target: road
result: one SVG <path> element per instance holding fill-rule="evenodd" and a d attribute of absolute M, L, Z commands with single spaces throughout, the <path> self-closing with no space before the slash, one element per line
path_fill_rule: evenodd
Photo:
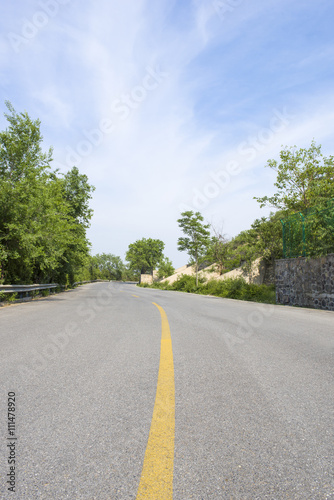
<path fill-rule="evenodd" d="M 128 284 L 94 283 L 52 297 L 0 309 L 1 365 L 1 499 L 81 499 L 118 500 L 147 498 L 187 500 L 194 499 L 334 499 L 333 456 L 333 379 L 334 313 L 260 304 L 141 288 Z M 16 417 L 15 442 L 8 439 L 7 412 L 7 392 L 15 392 Z M 10 472 L 7 458 L 11 449 L 8 443 L 14 445 L 15 465 L 14 492 L 9 492 L 5 477 Z"/>

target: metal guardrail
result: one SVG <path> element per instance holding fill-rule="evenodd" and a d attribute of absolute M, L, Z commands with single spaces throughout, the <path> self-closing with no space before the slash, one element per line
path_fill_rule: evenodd
<path fill-rule="evenodd" d="M 61 285 L 53 283 L 51 284 L 43 284 L 21 285 L 0 285 L 0 293 L 17 293 L 19 296 L 19 298 L 23 298 L 25 296 L 29 295 L 30 292 L 37 291 L 46 290 L 50 290 L 58 288 L 65 288 L 65 285 Z M 74 283 L 70 286 L 76 286 L 88 283 L 93 283 L 98 282 L 109 281 L 107 280 L 96 279 L 98 280 L 92 280 L 77 282 Z M 128 283 L 138 283 L 136 282 L 125 282 Z"/>
<path fill-rule="evenodd" d="M 23 298 L 25 296 L 29 295 L 30 292 L 37 291 L 46 290 L 50 290 L 58 288 L 65 288 L 65 285 L 60 285 L 56 283 L 52 283 L 50 284 L 43 284 L 21 285 L 0 285 L 0 294 L 3 293 L 9 294 L 10 293 L 17 293 L 19 296 L 19 298 Z M 92 280 L 90 281 L 86 281 L 76 282 L 70 286 L 75 286 L 87 283 L 92 283 L 104 280 Z"/>
<path fill-rule="evenodd" d="M 43 290 L 47 289 L 51 290 L 60 286 L 57 284 L 34 284 L 32 285 L 0 285 L 0 293 L 27 293 L 27 292 Z"/>

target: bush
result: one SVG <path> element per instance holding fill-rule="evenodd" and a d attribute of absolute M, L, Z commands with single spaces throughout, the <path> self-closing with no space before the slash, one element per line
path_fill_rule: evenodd
<path fill-rule="evenodd" d="M 171 286 L 172 291 L 173 290 L 180 291 L 191 293 L 195 293 L 197 290 L 196 285 L 196 281 L 195 277 L 187 275 L 181 275 L 181 277 L 176 280 Z"/>
<path fill-rule="evenodd" d="M 243 278 L 239 278 L 222 280 L 211 280 L 205 283 L 200 278 L 198 287 L 196 287 L 196 281 L 195 276 L 183 275 L 176 281 L 170 285 L 166 282 L 162 283 L 157 282 L 150 286 L 151 285 L 144 284 L 139 286 L 161 289 L 180 291 L 190 293 L 196 293 L 206 295 L 210 295 L 227 298 L 275 304 L 276 302 L 275 286 L 259 285 L 246 282 Z"/>
<path fill-rule="evenodd" d="M 14 293 L 5 293 L 1 292 L 0 295 L 0 302 L 6 302 L 10 303 L 15 301 L 17 298 L 18 294 L 13 292 Z"/>

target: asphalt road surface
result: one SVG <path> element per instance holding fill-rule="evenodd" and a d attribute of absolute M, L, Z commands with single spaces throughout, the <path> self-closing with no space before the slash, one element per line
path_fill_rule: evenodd
<path fill-rule="evenodd" d="M 334 499 L 333 454 L 333 386 L 334 313 L 276 306 L 140 288 L 130 284 L 94 283 L 52 297 L 0 309 L 1 367 L 0 435 L 1 443 L 0 499 L 150 499 Z"/>

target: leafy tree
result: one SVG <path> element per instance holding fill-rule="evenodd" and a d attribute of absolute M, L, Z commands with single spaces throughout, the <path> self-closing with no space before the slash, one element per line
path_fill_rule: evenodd
<path fill-rule="evenodd" d="M 98 268 L 100 272 L 100 277 L 111 280 L 121 280 L 123 273 L 124 269 L 124 265 L 120 257 L 116 256 L 112 254 L 108 254 L 102 253 L 101 255 L 99 254 L 96 255 L 95 258 Z"/>
<path fill-rule="evenodd" d="M 32 121 L 26 113 L 17 114 L 11 104 L 7 101 L 6 105 L 10 114 L 4 114 L 9 124 L 8 129 L 0 133 L 0 239 L 3 250 L 1 267 L 3 271 L 3 276 L 7 282 L 29 282 L 32 278 L 34 270 L 34 262 L 40 255 L 40 245 L 42 228 L 39 222 L 45 216 L 42 211 L 41 203 L 48 190 L 47 182 L 49 177 L 52 149 L 43 154 L 41 146 L 42 140 L 39 120 Z"/>
<path fill-rule="evenodd" d="M 90 226 L 90 220 L 93 214 L 93 210 L 89 208 L 89 201 L 92 197 L 92 193 L 96 188 L 88 183 L 88 177 L 84 174 L 80 174 L 78 168 L 74 166 L 71 170 L 64 175 L 63 182 L 63 196 L 69 207 L 69 215 L 79 224 L 86 228 Z"/>
<path fill-rule="evenodd" d="M 261 207 L 268 205 L 278 209 L 285 210 L 292 212 L 303 211 L 315 205 L 323 206 L 327 200 L 334 197 L 334 157 L 323 157 L 320 144 L 318 147 L 313 140 L 310 147 L 311 148 L 295 150 L 295 145 L 292 149 L 287 147 L 280 152 L 280 162 L 273 160 L 267 161 L 267 166 L 277 172 L 277 178 L 274 185 L 279 189 L 272 197 L 265 196 L 261 198 L 254 198 L 260 203 Z"/>
<path fill-rule="evenodd" d="M 52 147 L 45 153 L 42 149 L 42 138 L 39 120 L 32 120 L 27 113 L 17 113 L 8 101 L 6 105 L 9 112 L 5 116 L 9 124 L 8 128 L 0 134 L 0 266 L 2 274 L 1 279 L 8 283 L 24 283 L 52 281 L 63 283 L 74 280 L 74 276 L 87 262 L 89 243 L 86 237 L 86 232 L 91 214 L 87 204 L 93 189 L 87 182 L 87 177 L 79 174 L 78 170 L 74 168 L 62 178 L 57 175 L 57 171 L 52 171 L 50 165 L 52 161 Z"/>
<path fill-rule="evenodd" d="M 174 274 L 175 270 L 173 266 L 171 261 L 166 257 L 164 257 L 161 261 L 158 268 L 158 278 L 161 279 L 165 278 Z"/>
<path fill-rule="evenodd" d="M 227 253 L 226 257 L 225 270 L 228 271 L 243 266 L 245 267 L 245 270 L 250 270 L 252 263 L 257 257 L 256 248 L 257 238 L 254 232 L 250 230 L 246 230 L 241 232 L 235 237 L 227 244 Z"/>
<path fill-rule="evenodd" d="M 130 268 L 130 264 L 126 264 L 123 271 L 122 278 L 124 280 L 133 281 L 137 281 L 138 279 L 138 273 L 134 271 Z"/>
<path fill-rule="evenodd" d="M 87 280 L 93 280 L 100 279 L 101 277 L 101 273 L 98 264 L 98 260 L 96 256 L 89 255 L 87 259 L 86 266 L 85 266 L 87 274 L 85 276 Z"/>
<path fill-rule="evenodd" d="M 227 260 L 229 247 L 228 246 L 228 240 L 224 234 L 219 230 L 211 225 L 214 235 L 211 239 L 207 256 L 209 261 L 215 264 L 215 269 L 221 276 L 226 269 L 226 262 Z"/>
<path fill-rule="evenodd" d="M 269 217 L 263 217 L 254 221 L 251 227 L 251 233 L 254 239 L 254 245 L 256 257 L 263 257 L 266 261 L 271 262 L 274 267 L 276 259 L 282 258 L 283 254 L 282 231 L 281 219 L 284 215 L 281 210 L 275 213 L 271 213 Z"/>
<path fill-rule="evenodd" d="M 129 263 L 130 270 L 138 274 L 152 274 L 157 265 L 160 263 L 163 257 L 164 244 L 161 240 L 148 238 L 149 239 L 144 238 L 129 245 L 126 255 L 126 259 Z"/>
<path fill-rule="evenodd" d="M 90 244 L 86 237 L 86 229 L 90 226 L 90 222 L 93 212 L 89 207 L 89 202 L 95 189 L 93 186 L 88 183 L 88 178 L 85 174 L 81 174 L 76 166 L 69 171 L 59 180 L 62 190 L 62 197 L 66 204 L 67 208 L 67 214 L 68 228 L 70 228 L 70 240 L 64 245 L 65 241 L 63 239 L 63 254 L 60 260 L 59 267 L 57 274 L 54 279 L 62 283 L 67 279 L 71 282 L 81 280 L 75 276 L 80 274 L 80 270 L 87 265 L 87 259 L 89 252 Z"/>
<path fill-rule="evenodd" d="M 196 281 L 196 286 L 198 286 L 198 269 L 200 260 L 206 255 L 210 241 L 210 236 L 209 225 L 203 224 L 204 219 L 200 212 L 186 211 L 181 213 L 181 218 L 177 221 L 185 236 L 178 239 L 178 251 L 187 251 L 187 252 L 191 259 L 195 263 Z"/>
<path fill-rule="evenodd" d="M 261 241 L 264 245 L 266 254 L 270 253 L 272 261 L 282 255 L 282 231 L 278 221 L 294 214 L 288 225 L 292 239 L 288 242 L 293 255 L 323 255 L 334 250 L 333 224 L 334 216 L 333 202 L 334 198 L 334 156 L 324 157 L 321 152 L 321 146 L 312 141 L 310 148 L 304 149 L 286 148 L 280 152 L 280 162 L 269 160 L 267 165 L 278 173 L 275 185 L 278 190 L 272 197 L 255 198 L 262 206 L 269 205 L 281 211 L 267 220 L 255 221 L 254 226 L 260 236 Z"/>
<path fill-rule="evenodd" d="M 50 177 L 45 183 L 39 183 L 39 192 L 34 201 L 30 200 L 29 205 L 31 212 L 28 224 L 29 224 L 28 233 L 33 244 L 32 253 L 30 257 L 30 266 L 32 273 L 31 279 L 35 282 L 40 282 L 47 281 L 64 283 L 65 281 L 60 279 L 62 263 L 69 254 L 69 249 L 74 246 L 78 247 L 84 243 L 86 250 L 87 248 L 85 236 L 80 240 L 78 233 L 78 226 L 69 214 L 69 208 L 63 197 L 61 183 L 59 179 Z M 67 270 L 70 275 L 73 268 Z M 37 207 L 34 202 L 38 203 Z"/>

